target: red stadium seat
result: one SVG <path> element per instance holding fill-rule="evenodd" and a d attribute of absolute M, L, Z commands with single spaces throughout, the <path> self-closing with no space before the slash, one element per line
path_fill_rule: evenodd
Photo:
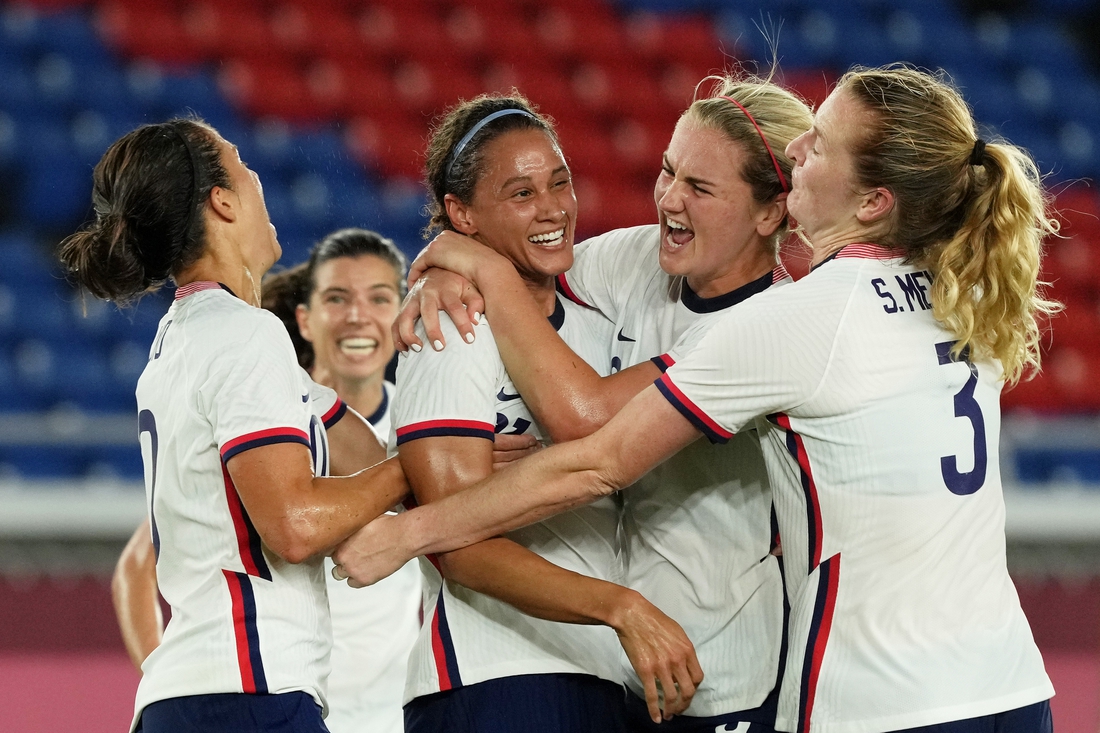
<path fill-rule="evenodd" d="M 600 62 L 631 63 L 634 52 L 627 44 L 617 18 L 591 14 L 591 10 L 582 11 L 563 7 L 548 6 L 540 10 L 533 25 L 540 47 L 562 62 L 592 61 Z"/>
<path fill-rule="evenodd" d="M 1066 226 L 1067 238 L 1050 238 L 1047 243 L 1047 250 L 1043 262 L 1043 279 L 1052 284 L 1052 291 L 1056 297 L 1071 297 L 1076 293 L 1094 293 L 1100 290 L 1100 235 L 1090 235 L 1081 231 L 1081 226 Z"/>
<path fill-rule="evenodd" d="M 155 3 L 140 5 L 117 0 L 103 4 L 98 8 L 97 23 L 100 33 L 116 48 L 128 57 L 153 59 L 168 64 L 194 64 L 203 58 L 202 52 L 184 30 L 179 17 L 168 7 Z"/>
<path fill-rule="evenodd" d="M 628 21 L 626 36 L 629 40 L 629 46 L 642 57 L 659 64 L 678 64 L 686 67 L 697 80 L 708 74 L 721 72 L 729 63 L 729 56 L 724 53 L 710 17 L 697 16 L 660 17 L 644 14 Z"/>
<path fill-rule="evenodd" d="M 454 68 L 434 67 L 413 60 L 401 64 L 396 70 L 394 76 L 394 85 L 397 92 L 397 100 L 408 112 L 417 113 L 429 118 L 440 113 L 460 99 L 472 99 L 483 91 L 483 86 L 479 78 L 471 72 L 461 67 Z"/>
<path fill-rule="evenodd" d="M 254 117 L 276 117 L 292 123 L 302 124 L 320 122 L 331 120 L 335 113 L 336 105 L 323 106 L 312 93 L 304 73 L 289 63 L 258 63 L 248 60 L 236 60 L 226 65 L 220 75 L 219 82 L 227 96 L 238 106 Z"/>
<path fill-rule="evenodd" d="M 388 176 L 399 176 L 419 181 L 423 175 L 423 162 L 427 139 L 427 131 L 425 126 L 415 127 L 406 123 L 366 118 L 360 118 L 353 121 L 347 131 L 347 144 L 354 158 Z"/>
<path fill-rule="evenodd" d="M 189 5 L 183 15 L 184 26 L 189 36 L 207 57 L 218 59 L 231 57 L 268 61 L 277 60 L 282 54 L 282 49 L 269 24 L 267 17 L 260 6 L 238 0 L 227 3 L 202 0 Z"/>
<path fill-rule="evenodd" d="M 1051 324 L 1052 335 L 1051 340 L 1052 348 L 1071 347 L 1091 357 L 1100 357 L 1100 305 L 1094 297 L 1076 296 L 1064 299 L 1065 311 L 1053 317 Z"/>
<path fill-rule="evenodd" d="M 835 75 L 824 70 L 788 70 L 783 72 L 779 80 L 785 87 L 797 93 L 815 108 L 822 103 L 837 81 Z"/>
<path fill-rule="evenodd" d="M 357 31 L 353 16 L 334 3 L 317 3 L 300 0 L 290 0 L 282 3 L 271 12 L 270 23 L 272 33 L 285 51 L 303 58 L 325 56 L 338 57 L 357 56 L 362 53 L 362 41 Z"/>

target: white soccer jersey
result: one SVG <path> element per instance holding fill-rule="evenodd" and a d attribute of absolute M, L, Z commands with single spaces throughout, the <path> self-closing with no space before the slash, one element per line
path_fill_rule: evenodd
<path fill-rule="evenodd" d="M 695 646 L 705 676 L 686 715 L 708 717 L 760 707 L 777 683 L 783 624 L 783 587 L 777 559 L 771 556 L 771 494 L 758 436 L 751 430 L 720 447 L 696 441 L 623 492 L 623 549 L 626 583 L 680 623 Z M 768 275 L 722 296 L 704 299 L 693 292 L 682 278 L 668 276 L 659 267 L 660 227 L 651 225 L 610 232 L 577 245 L 574 267 L 558 280 L 564 291 L 581 301 L 593 304 L 615 321 L 615 338 L 611 341 L 614 369 L 626 368 L 651 358 L 663 370 L 687 352 L 716 320 L 749 297 L 791 280 L 781 265 Z M 645 695 L 640 680 L 622 653 L 622 675 L 637 696 Z"/>
<path fill-rule="evenodd" d="M 931 315 L 930 274 L 904 264 L 898 253 L 870 245 L 850 245 L 798 283 L 754 298 L 714 325 L 695 350 L 669 369 L 657 385 L 674 406 L 714 441 L 756 424 L 765 451 L 781 532 L 791 612 L 788 656 L 777 725 L 781 730 L 848 733 L 897 730 L 997 713 L 1048 699 L 1053 691 L 1006 568 L 1003 502 L 998 464 L 1000 370 L 996 364 L 954 361 L 948 356 L 953 339 Z"/>
<path fill-rule="evenodd" d="M 161 643 L 145 661 L 136 699 L 135 725 L 144 706 L 157 700 L 194 694 L 309 692 L 321 705 L 328 663 L 330 627 L 320 560 L 290 565 L 264 547 L 225 468 L 227 460 L 249 449 L 281 442 L 294 442 L 313 447 L 308 436 L 322 433 L 310 408 L 311 383 L 298 366 L 284 326 L 274 315 L 245 303 L 216 284 L 200 282 L 181 287 L 163 320 L 137 387 L 140 432 L 159 589 L 173 610 Z"/>
<path fill-rule="evenodd" d="M 417 562 L 412 561 L 385 579 L 369 587 L 357 589 L 331 577 L 332 561 L 326 558 L 326 578 L 332 623 L 333 641 L 328 689 L 329 714 L 324 721 L 332 733 L 401 733 L 404 728 L 402 706 L 409 653 L 420 629 L 421 575 Z M 383 439 L 389 436 L 393 385 L 387 382 L 384 386 L 383 403 L 367 420 Z"/>
<path fill-rule="evenodd" d="M 617 682 L 617 636 L 606 626 L 574 625 L 536 619 L 503 602 L 442 579 L 430 558 L 421 560 L 425 583 L 425 622 L 410 659 L 406 700 L 440 691 L 507 676 L 554 673 L 585 673 Z M 403 354 L 399 360 L 393 422 L 396 444 L 431 436 L 467 436 L 492 440 L 495 433 L 531 434 L 544 443 L 547 437 L 533 419 L 505 370 L 486 318 L 476 328 L 476 341 L 466 345 L 446 315 L 441 313 L 441 324 L 449 346 L 439 353 L 429 349 Z M 610 498 L 505 535 L 564 569 L 612 582 L 619 582 L 617 543 L 618 508 Z M 610 325 L 601 315 L 560 299 L 551 320 L 565 341 L 601 374 L 608 374 L 606 344 L 611 336 Z"/>

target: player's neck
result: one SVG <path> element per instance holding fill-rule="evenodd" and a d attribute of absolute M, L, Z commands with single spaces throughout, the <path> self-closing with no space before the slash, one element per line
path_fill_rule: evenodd
<path fill-rule="evenodd" d="M 530 293 L 544 315 L 549 317 L 556 311 L 556 300 L 555 279 L 551 277 L 540 276 L 534 277 L 520 273 Z"/>
<path fill-rule="evenodd" d="M 208 247 L 199 260 L 181 272 L 174 278 L 178 287 L 194 282 L 207 281 L 224 284 L 238 297 L 253 306 L 260 307 L 261 302 L 260 285 L 264 272 L 253 272 L 239 257 L 227 256 L 226 252 L 217 248 Z"/>
<path fill-rule="evenodd" d="M 343 379 L 329 371 L 318 378 L 314 377 L 318 382 L 334 390 L 346 404 L 365 418 L 370 417 L 381 405 L 384 398 L 384 376 L 381 371 L 364 379 Z"/>

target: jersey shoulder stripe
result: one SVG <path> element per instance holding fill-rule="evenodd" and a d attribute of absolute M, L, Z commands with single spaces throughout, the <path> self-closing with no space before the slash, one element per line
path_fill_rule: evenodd
<path fill-rule="evenodd" d="M 413 440 L 429 437 L 440 437 L 447 436 L 484 438 L 490 440 L 494 440 L 494 425 L 478 421 L 468 420 L 446 419 L 442 420 L 430 420 L 415 423 L 396 429 L 397 445 Z"/>
<path fill-rule="evenodd" d="M 681 391 L 671 380 L 667 373 L 653 383 L 672 405 L 713 443 L 727 443 L 734 435 L 723 428 L 685 395 Z"/>
<path fill-rule="evenodd" d="M 819 567 L 818 587 L 806 647 L 800 688 L 798 733 L 808 733 L 810 727 L 819 676 L 826 646 L 829 637 L 838 590 L 841 558 L 839 553 L 824 561 Z"/>
<path fill-rule="evenodd" d="M 259 645 L 259 636 L 256 620 L 256 605 L 254 592 L 248 575 L 222 569 L 229 588 L 233 618 L 233 626 L 243 693 L 268 694 L 268 687 Z"/>
<path fill-rule="evenodd" d="M 322 422 L 326 430 L 330 429 L 338 423 L 345 415 L 348 408 L 346 403 L 342 400 L 338 400 L 326 414 L 322 416 Z"/>
<path fill-rule="evenodd" d="M 308 447 L 310 443 L 308 435 L 300 429 L 289 427 L 281 427 L 253 432 L 228 441 L 221 448 L 221 454 L 223 462 L 227 462 L 231 458 L 245 451 L 262 446 L 280 443 L 291 442 L 300 443 Z"/>

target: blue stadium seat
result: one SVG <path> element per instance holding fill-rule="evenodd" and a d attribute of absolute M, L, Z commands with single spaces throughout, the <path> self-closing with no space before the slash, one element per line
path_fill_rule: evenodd
<path fill-rule="evenodd" d="M 29 445 L 25 446 L 6 446 L 0 449 L 0 466 L 12 471 L 22 478 L 30 480 L 46 480 L 78 477 L 83 473 L 86 462 L 86 452 L 83 448 L 65 445 Z"/>

